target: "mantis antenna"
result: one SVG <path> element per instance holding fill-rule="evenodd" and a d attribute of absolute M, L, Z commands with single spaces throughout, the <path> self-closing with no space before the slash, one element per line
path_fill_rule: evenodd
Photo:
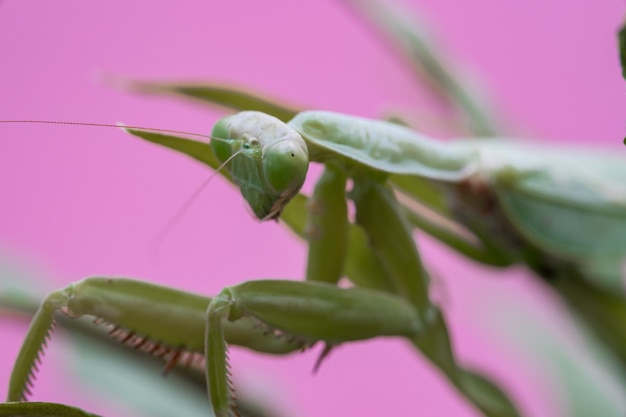
<path fill-rule="evenodd" d="M 200 137 L 207 139 L 224 141 L 225 139 L 197 133 L 177 130 L 151 128 L 147 127 L 126 125 L 122 123 L 115 124 L 67 121 L 37 120 L 0 120 L 0 124 L 41 124 L 82 126 L 130 129 L 177 134 Z M 180 220 L 200 194 L 216 175 L 236 156 L 243 152 L 243 149 L 236 152 L 220 165 L 192 194 L 186 201 L 160 230 L 155 237 L 152 247 L 153 254 L 158 258 L 158 250 L 162 242 L 172 229 Z"/>
<path fill-rule="evenodd" d="M 60 121 L 40 120 L 0 120 L 0 123 L 9 124 L 15 124 L 19 123 L 24 124 L 42 124 L 63 125 L 86 126 L 96 127 L 121 128 L 135 129 L 140 130 L 158 132 L 180 134 L 199 137 L 207 138 L 212 140 L 217 138 L 207 135 L 190 132 L 174 130 L 153 128 L 137 126 L 131 126 L 120 123 L 116 124 L 95 123 L 83 122 Z"/>
<path fill-rule="evenodd" d="M 216 170 L 195 189 L 185 202 L 159 231 L 155 237 L 154 240 L 152 253 L 158 258 L 158 251 L 161 244 L 173 228 L 180 220 L 188 210 L 208 184 L 214 179 L 227 164 L 237 156 L 245 151 L 245 149 L 240 149 L 223 162 Z M 215 138 L 213 139 L 224 140 L 220 138 Z"/>

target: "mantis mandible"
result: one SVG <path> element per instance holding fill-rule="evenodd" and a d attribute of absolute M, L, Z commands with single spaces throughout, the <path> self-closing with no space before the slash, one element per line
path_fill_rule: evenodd
<path fill-rule="evenodd" d="M 301 112 L 286 123 L 264 113 L 247 111 L 223 118 L 213 127 L 212 155 L 195 153 L 209 150 L 206 144 L 181 139 L 173 146 L 216 167 L 228 160 L 226 176 L 235 183 L 259 220 L 284 219 L 295 232 L 309 241 L 309 258 L 306 282 L 266 280 L 245 282 L 225 289 L 212 299 L 136 281 L 92 277 L 47 296 L 33 321 L 14 368 L 8 401 L 26 399 L 33 369 L 57 309 L 71 316 L 91 315 L 116 326 L 112 334 L 126 344 L 167 358 L 166 370 L 181 362 L 205 368 L 211 402 L 217 416 L 229 416 L 235 413 L 227 367 L 227 343 L 243 346 L 260 352 L 285 354 L 322 340 L 326 345 L 321 359 L 337 344 L 381 336 L 405 337 L 442 371 L 454 386 L 486 415 L 517 415 L 515 408 L 491 382 L 457 365 L 442 312 L 429 300 L 428 289 L 429 277 L 422 264 L 412 234 L 415 224 L 476 260 L 499 267 L 522 261 L 536 270 L 573 271 L 599 288 L 614 285 L 614 272 L 605 275 L 591 273 L 587 265 L 607 259 L 620 259 L 626 251 L 626 222 L 622 209 L 626 202 L 626 189 L 618 161 L 605 158 L 594 174 L 571 170 L 571 160 L 563 158 L 551 167 L 544 162 L 547 155 L 535 155 L 518 147 L 493 143 L 462 141 L 444 144 L 418 134 L 402 126 L 328 112 Z M 393 188 L 418 199 L 434 186 L 440 195 L 448 195 L 451 216 L 474 234 L 481 244 L 464 247 L 455 236 L 399 202 Z M 303 212 L 305 200 L 299 192 L 311 160 L 326 166 L 308 204 L 308 225 L 296 221 L 293 212 Z M 582 234 L 596 234 L 593 245 L 582 239 L 572 239 L 571 231 L 559 222 L 578 222 Z M 168 146 L 169 136 L 129 129 L 131 133 Z M 347 216 L 346 195 L 357 207 L 354 223 Z M 355 286 L 341 289 L 335 285 L 345 275 Z M 556 193 L 549 188 L 560 185 L 566 188 Z M 161 309 L 146 308 L 158 303 Z M 348 179 L 353 184 L 346 194 Z"/>

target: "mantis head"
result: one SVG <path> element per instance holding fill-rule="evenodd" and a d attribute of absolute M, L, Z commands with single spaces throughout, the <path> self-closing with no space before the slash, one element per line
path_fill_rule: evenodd
<path fill-rule="evenodd" d="M 308 170 L 309 158 L 307 145 L 301 135 L 294 129 L 276 118 L 260 112 L 245 111 L 220 119 L 213 128 L 211 146 L 218 159 L 225 164 L 257 218 L 261 220 L 277 219 L 285 205 L 298 193 L 304 182 Z"/>

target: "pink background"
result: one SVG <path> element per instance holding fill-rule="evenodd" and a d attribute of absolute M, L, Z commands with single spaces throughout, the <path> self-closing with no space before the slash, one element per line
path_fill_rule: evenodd
<path fill-rule="evenodd" d="M 0 5 L 0 119 L 41 119 L 134 124 L 207 133 L 220 113 L 171 100 L 134 96 L 105 87 L 92 81 L 99 70 L 146 78 L 206 79 L 240 83 L 310 107 L 375 117 L 393 105 L 406 109 L 423 108 L 423 93 L 413 88 L 411 75 L 340 2 L 248 1 L 211 2 L 83 1 L 30 2 L 5 0 Z M 91 275 L 130 276 L 213 295 L 225 285 L 253 278 L 302 277 L 306 249 L 275 224 L 259 224 L 250 216 L 238 193 L 220 181 L 213 183 L 162 246 L 160 261 L 151 260 L 149 250 L 153 236 L 207 175 L 203 166 L 110 129 L 0 124 L 0 244 L 6 254 L 48 278 L 35 292 L 41 293 Z M 617 57 L 615 33 L 625 11 L 623 2 L 542 1 L 506 2 L 491 0 L 422 0 L 407 4 L 430 20 L 446 46 L 484 82 L 513 134 L 563 142 L 594 142 L 623 151 L 625 97 Z M 415 415 L 472 416 L 479 415 L 447 387 L 446 383 L 401 341 L 388 339 L 343 346 L 334 352 L 315 377 L 310 376 L 316 353 L 274 359 L 237 351 L 232 356 L 235 374 L 246 380 L 262 381 L 266 390 L 275 394 L 288 415 L 315 416 L 340 415 Z M 549 297 L 523 273 L 503 275 L 475 268 L 428 241 L 423 250 L 428 263 L 445 284 L 446 308 L 461 359 L 500 378 L 529 416 L 550 416 L 561 412 L 543 371 L 487 328 L 501 303 L 530 305 L 541 311 Z M 73 393 L 68 377 L 60 377 L 61 338 L 54 339 L 33 400 L 59 400 L 113 415 L 109 398 Z M 1 323 L 0 391 L 5 392 L 11 365 L 26 329 L 10 321 Z"/>

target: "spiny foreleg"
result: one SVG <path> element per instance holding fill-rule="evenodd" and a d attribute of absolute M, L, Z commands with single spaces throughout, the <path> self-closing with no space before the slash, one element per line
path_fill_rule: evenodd
<path fill-rule="evenodd" d="M 328 283 L 265 280 L 247 282 L 223 289 L 213 300 L 207 309 L 206 336 L 207 377 L 210 399 L 217 417 L 236 417 L 235 404 L 230 378 L 224 323 L 228 321 L 236 322 L 247 318 L 256 320 L 273 332 L 309 344 L 322 341 L 331 346 L 346 342 L 361 340 L 382 336 L 403 336 L 412 338 L 421 333 L 423 325 L 414 308 L 404 299 L 385 293 L 362 288 L 340 288 Z"/>
<path fill-rule="evenodd" d="M 94 277 L 72 284 L 64 289 L 55 291 L 48 295 L 39 307 L 32 321 L 14 366 L 9 387 L 8 401 L 25 401 L 31 393 L 34 374 L 41 362 L 40 358 L 54 325 L 54 312 L 60 310 L 70 317 L 94 316 L 96 323 L 105 323 L 111 326 L 110 334 L 126 345 L 162 357 L 167 361 L 166 372 L 178 363 L 204 368 L 204 349 L 205 315 L 211 298 L 135 280 Z M 253 320 L 248 319 L 224 324 L 224 334 L 228 342 L 262 352 L 278 354 L 291 352 L 301 347 L 296 341 L 289 342 L 270 335 Z"/>

